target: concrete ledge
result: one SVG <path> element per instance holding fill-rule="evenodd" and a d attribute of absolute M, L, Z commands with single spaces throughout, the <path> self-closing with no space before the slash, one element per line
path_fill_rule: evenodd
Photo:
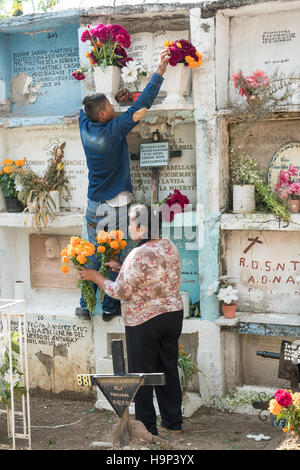
<path fill-rule="evenodd" d="M 285 336 L 300 337 L 300 314 L 267 314 L 261 313 L 237 312 L 235 319 L 227 319 L 222 316 L 214 323 L 222 329 L 229 329 L 236 333 L 253 335 L 274 336 Z"/>
<path fill-rule="evenodd" d="M 237 214 L 230 213 L 228 214 L 223 214 L 221 217 L 221 230 L 251 230 L 262 231 L 266 230 L 271 231 L 300 231 L 300 214 L 292 214 L 289 222 L 280 221 L 274 215 L 265 213 Z"/>

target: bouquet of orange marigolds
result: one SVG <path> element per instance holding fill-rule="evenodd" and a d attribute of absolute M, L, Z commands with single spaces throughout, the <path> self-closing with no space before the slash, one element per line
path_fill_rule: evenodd
<path fill-rule="evenodd" d="M 97 241 L 98 245 L 97 252 L 98 256 L 100 256 L 100 267 L 98 272 L 106 278 L 108 273 L 108 267 L 104 264 L 113 259 L 117 259 L 117 255 L 125 248 L 127 243 L 123 240 L 124 234 L 121 230 L 115 230 L 108 232 L 102 230 L 97 233 Z M 100 290 L 100 296 L 102 300 L 104 296 L 103 290 Z"/>
<path fill-rule="evenodd" d="M 77 236 L 70 237 L 70 243 L 61 251 L 62 261 L 61 271 L 68 274 L 69 270 L 67 263 L 72 262 L 75 269 L 79 269 L 84 267 L 88 267 L 89 262 L 87 258 L 95 253 L 95 247 L 92 243 L 88 242 Z M 92 282 L 79 279 L 78 282 L 78 286 L 81 290 L 84 298 L 87 304 L 88 309 L 91 316 L 96 304 L 96 296 L 94 288 Z"/>
<path fill-rule="evenodd" d="M 286 425 L 283 429 L 284 432 L 293 431 L 300 435 L 300 392 L 292 393 L 291 391 L 285 390 L 280 389 L 275 392 L 275 398 L 271 399 L 269 405 L 268 409 L 270 413 L 277 416 L 276 422 L 283 418 Z"/>

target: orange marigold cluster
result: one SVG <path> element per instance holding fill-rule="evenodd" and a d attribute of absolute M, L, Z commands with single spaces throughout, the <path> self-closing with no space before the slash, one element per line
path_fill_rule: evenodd
<path fill-rule="evenodd" d="M 114 230 L 108 233 L 103 230 L 98 232 L 96 239 L 99 245 L 96 251 L 101 254 L 105 253 L 109 248 L 113 250 L 112 254 L 114 255 L 117 254 L 126 247 L 127 244 L 125 240 L 123 240 L 124 234 L 121 230 Z"/>
<path fill-rule="evenodd" d="M 70 260 L 75 266 L 83 265 L 87 262 L 87 258 L 95 253 L 95 248 L 93 244 L 77 236 L 70 237 L 70 243 L 61 252 L 62 261 L 63 265 L 61 267 L 61 271 L 66 274 L 69 270 L 67 264 Z"/>
<path fill-rule="evenodd" d="M 26 162 L 25 159 L 19 159 L 14 161 L 13 159 L 7 158 L 2 161 L 3 170 L 0 173 L 0 175 L 4 173 L 8 175 L 12 173 L 23 166 Z M 21 171 L 25 172 L 25 170 L 23 170 Z"/>

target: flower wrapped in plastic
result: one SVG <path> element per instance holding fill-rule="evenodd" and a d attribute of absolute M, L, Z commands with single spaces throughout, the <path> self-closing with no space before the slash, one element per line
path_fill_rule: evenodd
<path fill-rule="evenodd" d="M 96 253 L 100 260 L 100 267 L 98 272 L 106 278 L 108 274 L 108 268 L 106 265 L 106 263 L 113 259 L 117 259 L 118 256 L 121 251 L 124 250 L 127 244 L 126 240 L 124 240 L 124 233 L 120 230 L 114 230 L 109 232 L 109 233 L 103 230 L 100 230 L 97 235 L 97 242 L 98 244 L 97 253 Z M 100 288 L 100 297 L 103 301 L 104 291 Z"/>
<path fill-rule="evenodd" d="M 89 60 L 92 70 L 96 67 L 101 67 L 103 71 L 108 66 L 117 66 L 121 68 L 125 66 L 132 58 L 127 56 L 126 50 L 131 46 L 131 39 L 127 30 L 120 25 L 103 24 L 99 23 L 96 27 L 92 28 L 88 24 L 86 29 L 81 36 L 81 41 L 89 44 L 89 50 L 86 54 L 86 56 Z M 75 79 L 80 80 L 85 79 L 85 73 L 89 71 L 89 67 L 81 67 L 71 74 Z"/>
<path fill-rule="evenodd" d="M 91 256 L 95 254 L 95 247 L 92 243 L 88 242 L 77 236 L 70 237 L 70 243 L 61 252 L 62 262 L 61 271 L 64 273 L 69 273 L 69 268 L 68 263 L 70 262 L 73 264 L 74 268 L 78 270 L 83 267 L 87 267 L 91 262 L 87 259 Z M 81 290 L 88 309 L 91 316 L 95 308 L 96 304 L 96 296 L 94 288 L 92 282 L 79 279 L 78 282 L 78 286 Z"/>

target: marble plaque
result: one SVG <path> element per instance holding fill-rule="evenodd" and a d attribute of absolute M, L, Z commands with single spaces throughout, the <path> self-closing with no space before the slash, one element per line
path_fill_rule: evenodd
<path fill-rule="evenodd" d="M 68 273 L 62 273 L 61 270 L 62 263 L 60 254 L 61 250 L 69 244 L 70 236 L 54 235 L 37 235 L 33 234 L 29 236 L 30 264 L 30 270 L 31 288 L 38 288 L 45 287 L 49 288 L 72 289 L 77 289 L 78 275 L 70 262 L 68 265 L 70 269 Z"/>
<path fill-rule="evenodd" d="M 84 151 L 82 146 L 77 122 L 63 125 L 45 125 L 15 128 L 7 130 L 7 153 L 10 157 L 15 159 L 26 158 L 33 171 L 42 176 L 47 168 L 48 161 L 52 155 L 52 151 L 55 146 L 59 146 L 64 142 L 66 142 L 63 161 L 65 168 L 66 175 L 69 180 L 69 187 L 72 198 L 68 201 L 61 200 L 61 207 L 82 210 L 86 207 L 88 179 L 88 173 Z"/>
<path fill-rule="evenodd" d="M 300 275 L 299 232 L 263 232 L 231 231 L 225 239 L 227 275 L 231 277 L 236 284 L 239 291 L 238 310 L 245 312 L 254 312 L 296 314 L 300 313 L 299 301 L 300 295 L 300 284 L 299 279 Z M 253 242 L 257 236 L 257 241 Z"/>
<path fill-rule="evenodd" d="M 167 197 L 167 196 L 176 189 L 180 190 L 182 194 L 186 195 L 195 209 L 197 200 L 196 187 L 196 167 L 195 144 L 195 133 L 193 124 L 180 124 L 175 127 L 173 135 L 168 135 L 170 150 L 181 150 L 181 156 L 174 158 L 170 157 L 168 166 L 159 168 L 159 199 L 160 201 Z M 135 199 L 139 202 L 149 204 L 151 203 L 151 196 L 152 172 L 151 168 L 141 167 L 138 159 L 131 161 L 131 175 L 132 183 Z"/>
<path fill-rule="evenodd" d="M 298 175 L 292 176 L 292 181 L 296 182 L 300 182 L 300 143 L 289 143 L 278 150 L 274 155 L 271 161 L 268 171 L 268 181 L 273 189 L 277 182 L 280 171 L 287 171 L 291 164 L 298 169 Z"/>
<path fill-rule="evenodd" d="M 235 102 L 239 99 L 231 79 L 232 75 L 239 70 L 242 70 L 246 76 L 257 70 L 264 70 L 269 76 L 277 70 L 286 75 L 300 72 L 299 53 L 300 21 L 300 11 L 284 11 L 253 16 L 237 17 L 231 19 L 230 67 L 230 99 Z M 295 82 L 295 93 L 291 100 L 291 104 L 300 104 L 300 91 L 299 84 Z"/>

